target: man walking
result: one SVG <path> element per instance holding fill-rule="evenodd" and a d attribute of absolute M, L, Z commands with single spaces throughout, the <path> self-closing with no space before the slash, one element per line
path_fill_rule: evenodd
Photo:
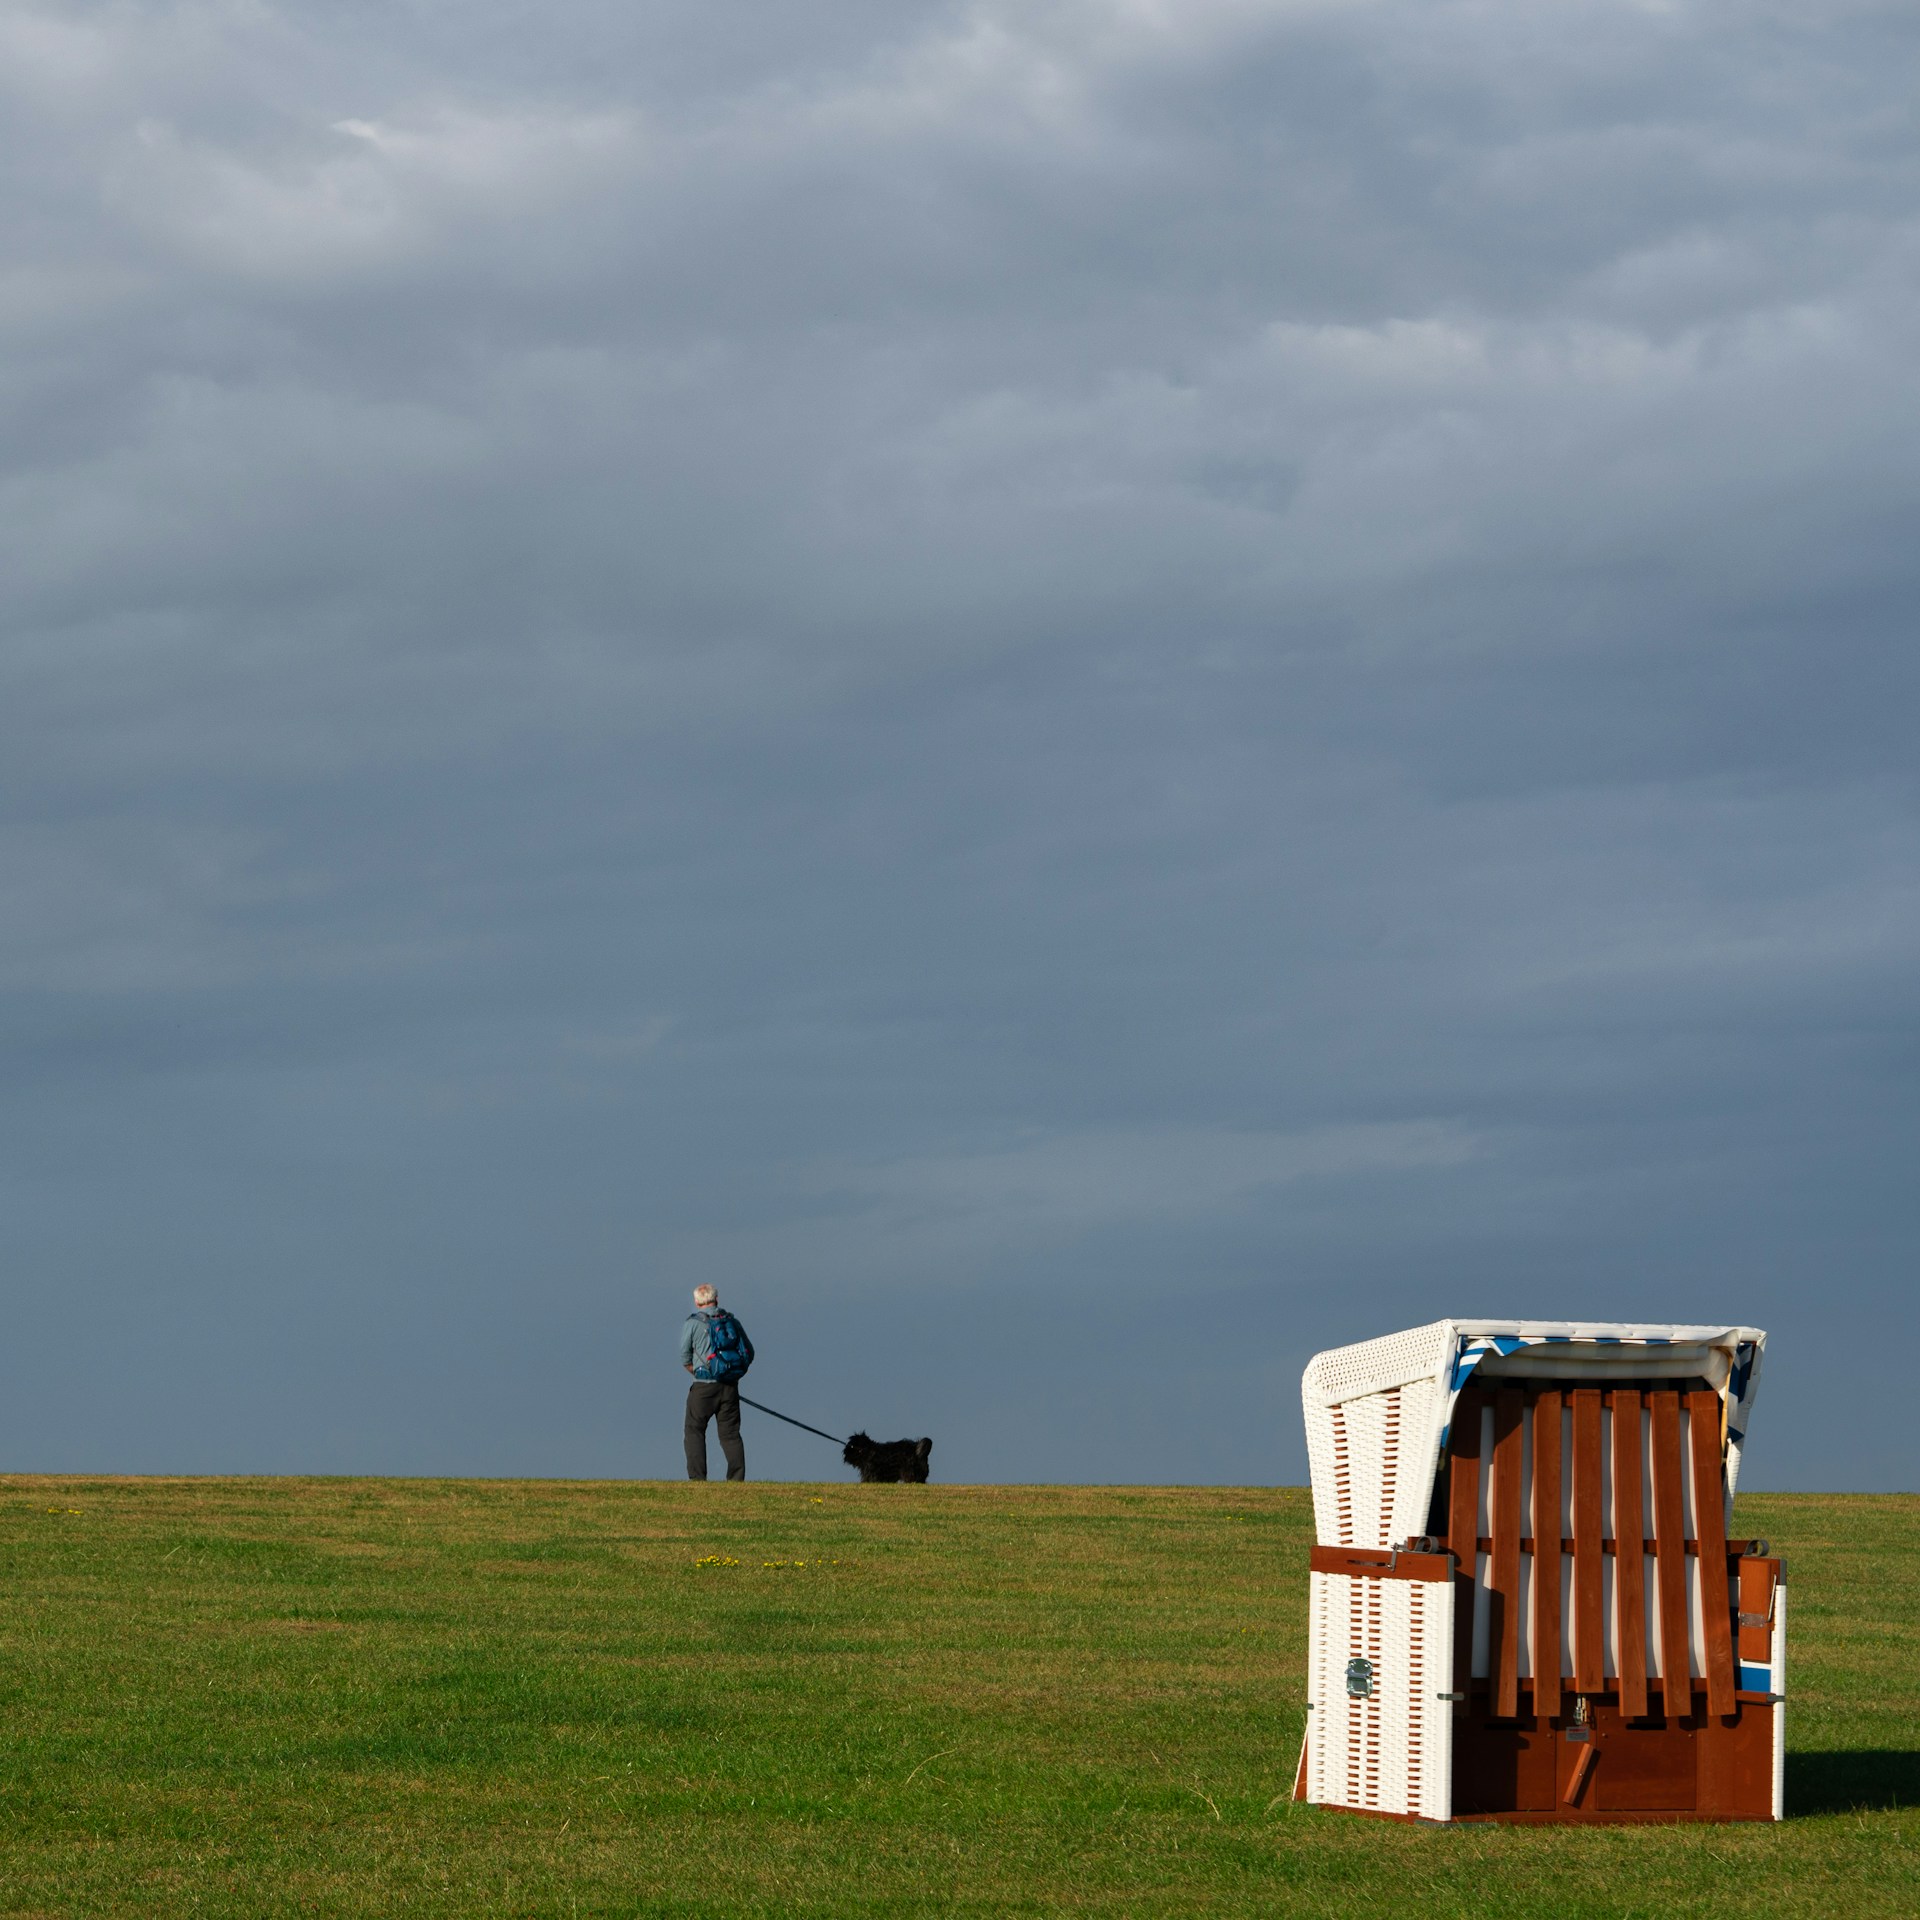
<path fill-rule="evenodd" d="M 707 1421 L 715 1418 L 729 1482 L 745 1480 L 745 1451 L 741 1439 L 738 1382 L 753 1361 L 753 1348 L 738 1320 L 718 1304 L 717 1289 L 708 1283 L 694 1289 L 694 1312 L 687 1317 L 681 1341 L 682 1364 L 693 1377 L 686 1404 L 684 1439 L 687 1473 L 690 1480 L 704 1481 L 708 1478 L 706 1438 Z"/>

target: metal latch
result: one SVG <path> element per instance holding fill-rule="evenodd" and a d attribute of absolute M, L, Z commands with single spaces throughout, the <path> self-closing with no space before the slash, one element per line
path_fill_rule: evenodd
<path fill-rule="evenodd" d="M 1740 1612 L 1737 1617 L 1739 1627 L 1749 1629 L 1763 1629 L 1771 1626 L 1771 1613 L 1760 1613 Z"/>
<path fill-rule="evenodd" d="M 1348 1696 L 1356 1698 L 1372 1697 L 1374 1689 L 1374 1668 L 1371 1660 L 1356 1655 L 1348 1661 L 1346 1671 L 1346 1684 Z"/>

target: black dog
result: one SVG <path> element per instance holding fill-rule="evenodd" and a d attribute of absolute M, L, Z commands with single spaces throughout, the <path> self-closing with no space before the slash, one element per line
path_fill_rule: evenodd
<path fill-rule="evenodd" d="M 930 1439 L 875 1442 L 865 1432 L 856 1432 L 846 1442 L 843 1458 L 847 1464 L 858 1469 L 862 1482 L 880 1482 L 925 1484 L 928 1479 L 928 1461 L 932 1443 Z"/>

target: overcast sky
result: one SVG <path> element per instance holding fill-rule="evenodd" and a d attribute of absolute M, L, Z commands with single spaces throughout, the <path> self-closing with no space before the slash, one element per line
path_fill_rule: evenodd
<path fill-rule="evenodd" d="M 832 1430 L 932 1436 L 939 1479 L 1303 1480 L 1297 1377 L 1312 1350 L 1454 1313 L 1750 1321 L 1774 1336 L 1749 1461 L 1757 1485 L 1916 1487 L 1911 1375 L 1920 1257 L 1920 378 L 1920 18 L 1909 5 L 1133 0 L 1056 4 L 16 4 L 0 22 L 0 1465 L 28 1469 L 659 1475 L 679 1473 L 677 1336 L 692 1284 L 715 1281 L 761 1349 L 749 1392 Z M 831 1447 L 748 1414 L 755 1475 L 842 1476 Z"/>

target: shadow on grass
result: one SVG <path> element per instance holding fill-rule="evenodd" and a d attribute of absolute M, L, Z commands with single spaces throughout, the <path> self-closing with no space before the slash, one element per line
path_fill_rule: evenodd
<path fill-rule="evenodd" d="M 1787 1753 L 1784 1802 L 1789 1817 L 1863 1809 L 1880 1810 L 1920 1806 L 1920 1752 L 1884 1750 L 1847 1750 L 1839 1751 Z"/>

